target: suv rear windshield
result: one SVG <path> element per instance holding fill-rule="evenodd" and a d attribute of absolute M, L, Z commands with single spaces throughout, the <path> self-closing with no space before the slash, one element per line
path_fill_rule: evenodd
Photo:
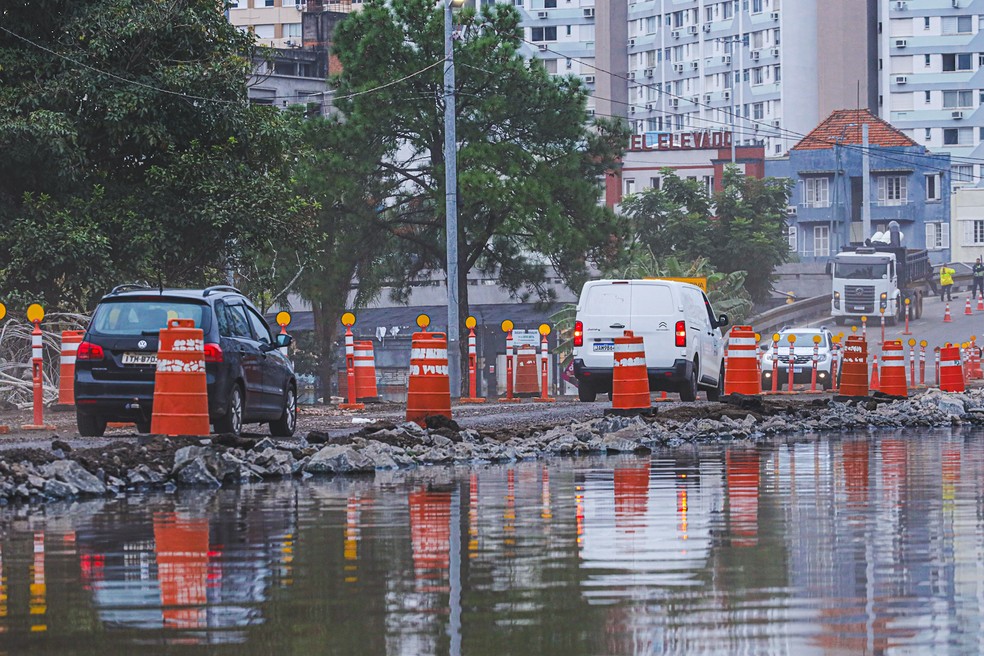
<path fill-rule="evenodd" d="M 168 320 L 174 318 L 193 319 L 196 327 L 201 328 L 203 321 L 203 305 L 198 303 L 164 298 L 166 299 L 140 299 L 105 302 L 98 306 L 92 321 L 92 330 L 101 334 L 118 335 L 157 334 L 160 329 L 165 328 Z"/>

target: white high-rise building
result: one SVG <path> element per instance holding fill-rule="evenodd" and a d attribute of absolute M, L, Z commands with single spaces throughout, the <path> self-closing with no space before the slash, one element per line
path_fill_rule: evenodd
<path fill-rule="evenodd" d="M 878 7 L 881 32 L 879 40 L 881 104 L 880 115 L 917 142 L 936 152 L 948 152 L 951 156 L 951 179 L 956 186 L 976 183 L 984 177 L 984 112 L 978 111 L 984 100 L 984 0 L 879 0 Z"/>

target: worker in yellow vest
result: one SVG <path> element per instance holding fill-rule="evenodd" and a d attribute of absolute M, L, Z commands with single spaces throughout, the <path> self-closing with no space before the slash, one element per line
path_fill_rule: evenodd
<path fill-rule="evenodd" d="M 952 268 L 948 268 L 947 263 L 943 263 L 940 269 L 941 301 L 952 301 L 951 292 L 953 284 L 953 275 L 956 271 Z"/>

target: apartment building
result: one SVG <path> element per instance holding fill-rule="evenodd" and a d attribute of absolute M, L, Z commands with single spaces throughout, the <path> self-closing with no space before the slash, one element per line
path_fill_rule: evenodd
<path fill-rule="evenodd" d="M 911 139 L 933 150 L 950 153 L 953 186 L 976 184 L 984 177 L 984 111 L 978 111 L 984 103 L 984 0 L 879 0 L 880 35 L 879 40 L 881 102 L 880 115 L 905 132 Z"/>
<path fill-rule="evenodd" d="M 320 12 L 325 11 L 347 13 L 357 8 L 362 4 L 362 0 L 347 0 L 343 2 L 327 2 L 323 0 L 229 0 L 227 14 L 230 23 L 244 30 L 253 31 L 260 45 L 277 48 L 301 48 L 304 36 L 302 29 L 302 13 L 307 12 Z"/>

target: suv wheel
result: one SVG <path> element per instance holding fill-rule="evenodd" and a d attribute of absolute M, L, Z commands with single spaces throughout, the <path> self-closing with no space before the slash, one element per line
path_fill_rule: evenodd
<path fill-rule="evenodd" d="M 80 412 L 77 412 L 77 425 L 80 435 L 84 437 L 99 437 L 103 436 L 107 425 L 107 420 L 98 415 Z"/>
<path fill-rule="evenodd" d="M 215 422 L 215 428 L 217 433 L 230 433 L 234 435 L 239 435 L 242 429 L 243 405 L 243 400 L 242 391 L 239 385 L 235 384 L 232 388 L 226 414 L 220 419 Z"/>
<path fill-rule="evenodd" d="M 270 431 L 272 435 L 280 437 L 291 437 L 295 432 L 297 420 L 297 401 L 295 391 L 293 387 L 288 387 L 284 402 L 283 414 L 280 418 L 270 423 Z"/>
<path fill-rule="evenodd" d="M 591 384 L 586 381 L 580 381 L 578 387 L 578 397 L 581 402 L 592 402 L 596 401 L 597 392 L 596 391 Z"/>
<path fill-rule="evenodd" d="M 688 381 L 680 390 L 681 401 L 688 402 L 693 402 L 697 400 L 698 387 L 697 382 L 698 373 L 696 367 L 696 361 Z"/>

